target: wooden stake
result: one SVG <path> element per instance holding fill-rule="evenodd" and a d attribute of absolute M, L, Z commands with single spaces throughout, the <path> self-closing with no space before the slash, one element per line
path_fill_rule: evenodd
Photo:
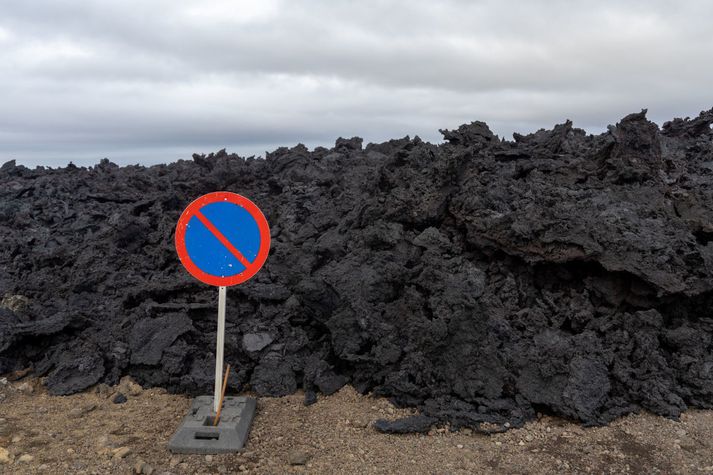
<path fill-rule="evenodd" d="M 230 371 L 230 364 L 227 364 L 224 378 L 222 388 L 221 395 L 217 411 L 213 423 L 214 426 L 217 426 L 219 421 L 222 408 L 227 387 L 228 378 Z"/>

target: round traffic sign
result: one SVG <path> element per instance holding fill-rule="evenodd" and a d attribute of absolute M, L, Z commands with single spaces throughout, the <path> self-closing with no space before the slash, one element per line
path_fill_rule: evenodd
<path fill-rule="evenodd" d="M 270 243 L 270 232 L 268 223 L 260 209 L 250 200 L 238 194 L 229 192 L 214 192 L 202 196 L 191 203 L 180 216 L 175 233 L 175 246 L 180 260 L 189 273 L 199 280 L 207 284 L 217 286 L 231 286 L 245 282 L 258 272 L 266 260 L 269 253 Z"/>

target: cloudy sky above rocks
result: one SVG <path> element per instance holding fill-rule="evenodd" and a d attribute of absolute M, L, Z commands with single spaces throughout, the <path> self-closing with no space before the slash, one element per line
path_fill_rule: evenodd
<path fill-rule="evenodd" d="M 80 0 L 0 1 L 0 163 L 10 159 L 30 165 L 93 164 L 105 156 L 118 163 L 159 163 L 189 157 L 194 152 L 212 152 L 224 147 L 242 155 L 264 155 L 264 151 L 301 142 L 309 146 L 333 144 L 335 137 L 359 135 L 372 143 L 411 134 L 439 143 L 438 128 L 451 128 L 473 120 L 485 120 L 495 132 L 510 139 L 512 132 L 526 133 L 571 119 L 580 127 L 596 134 L 628 113 L 648 108 L 650 118 L 659 123 L 674 117 L 693 116 L 713 106 L 713 37 L 710 26 L 713 2 L 703 1 L 432 1 L 306 1 L 124 0 L 117 2 Z"/>

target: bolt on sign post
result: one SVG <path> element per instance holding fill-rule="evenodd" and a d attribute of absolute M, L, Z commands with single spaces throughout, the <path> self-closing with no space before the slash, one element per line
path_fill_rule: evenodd
<path fill-rule="evenodd" d="M 218 414 L 221 403 L 225 322 L 226 300 L 226 287 L 241 284 L 254 276 L 264 264 L 268 256 L 270 247 L 270 232 L 267 220 L 258 207 L 250 200 L 238 194 L 229 192 L 214 192 L 202 196 L 191 203 L 180 216 L 175 233 L 175 244 L 180 261 L 189 273 L 201 282 L 218 287 L 218 318 L 216 352 L 215 385 L 213 403 L 213 412 Z"/>

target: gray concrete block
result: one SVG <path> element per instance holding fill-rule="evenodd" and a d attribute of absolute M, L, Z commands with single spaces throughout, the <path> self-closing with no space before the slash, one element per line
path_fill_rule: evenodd
<path fill-rule="evenodd" d="M 171 452 L 175 453 L 198 454 L 211 454 L 236 452 L 242 449 L 247 439 L 255 413 L 256 405 L 256 399 L 247 397 L 225 397 L 220 420 L 218 426 L 213 426 L 213 396 L 200 396 L 195 398 L 187 416 L 183 420 L 180 426 L 169 442 L 168 447 Z"/>

